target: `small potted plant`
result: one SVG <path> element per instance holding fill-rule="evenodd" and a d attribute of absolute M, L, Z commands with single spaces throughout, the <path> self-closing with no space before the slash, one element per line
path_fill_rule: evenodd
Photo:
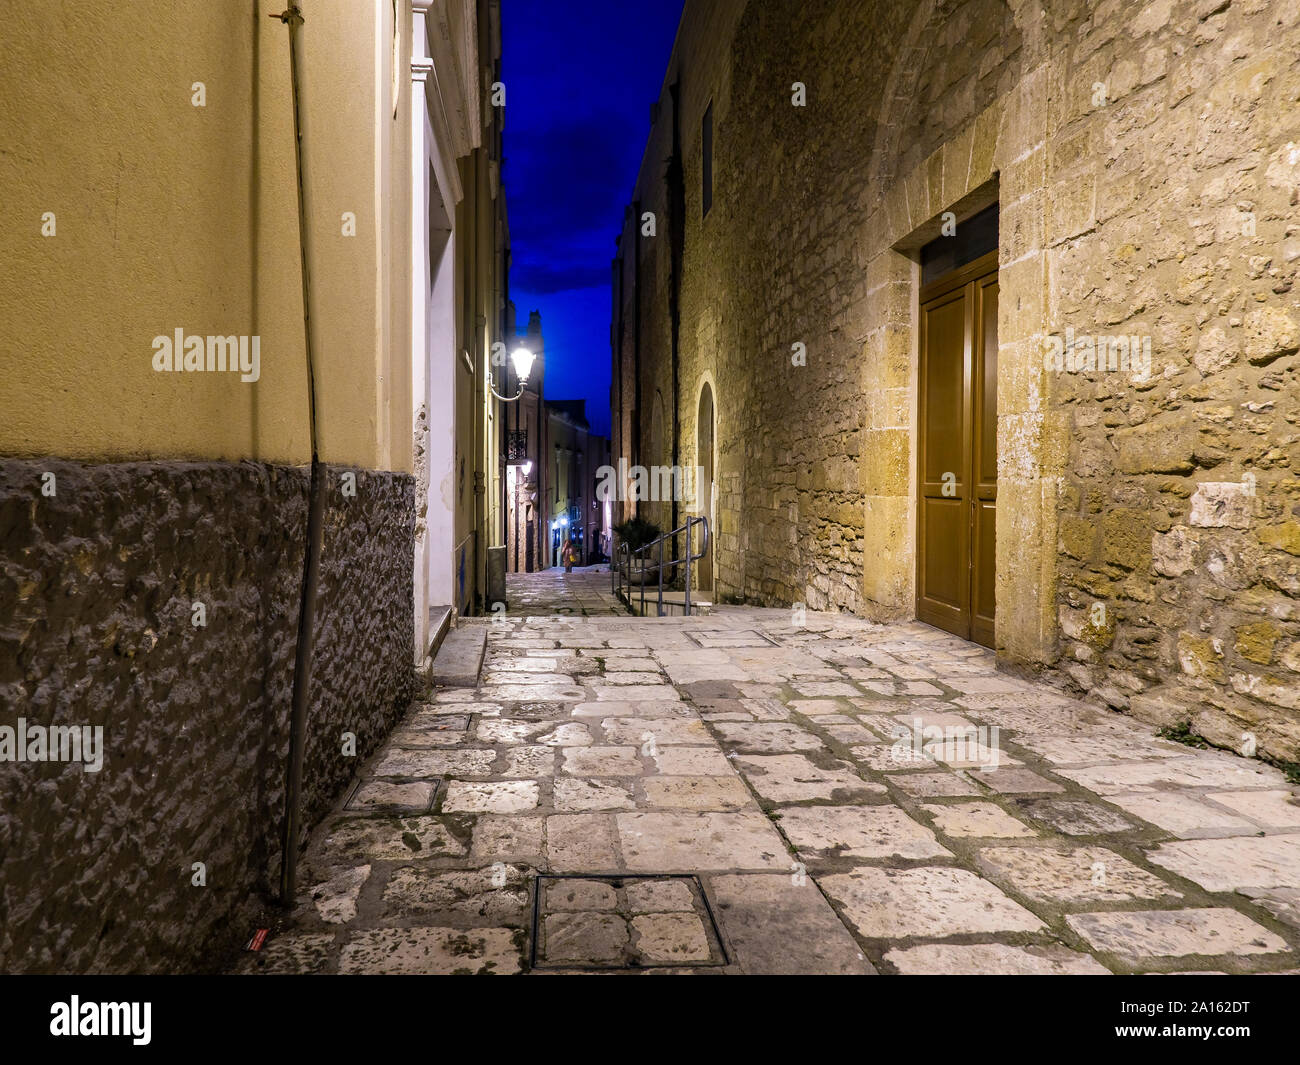
<path fill-rule="evenodd" d="M 630 584 L 646 584 L 657 580 L 658 561 L 653 557 L 634 557 L 638 549 L 654 542 L 662 533 L 660 526 L 638 517 L 632 517 L 614 526 L 613 530 L 618 539 L 619 548 L 616 556 L 624 577 Z M 621 549 L 625 544 L 632 555 L 629 560 L 623 557 Z"/>

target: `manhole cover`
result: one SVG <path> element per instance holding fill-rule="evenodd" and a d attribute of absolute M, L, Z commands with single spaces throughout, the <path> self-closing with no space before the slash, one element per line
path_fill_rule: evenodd
<path fill-rule="evenodd" d="M 620 876 L 539 874 L 534 891 L 531 965 L 538 969 L 615 970 L 722 966 L 730 963 L 710 905 L 698 877 L 686 874 L 645 874 Z"/>

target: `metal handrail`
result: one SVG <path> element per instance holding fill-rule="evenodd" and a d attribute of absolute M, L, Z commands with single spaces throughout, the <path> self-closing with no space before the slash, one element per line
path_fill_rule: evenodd
<path fill-rule="evenodd" d="M 663 598 L 663 568 L 685 563 L 685 581 L 684 614 L 689 617 L 691 610 L 691 563 L 702 559 L 707 554 L 710 539 L 708 518 L 701 516 L 692 516 L 681 526 L 634 550 L 622 541 L 616 544 L 613 555 L 611 590 L 631 605 L 630 593 L 631 583 L 631 563 L 633 558 L 642 558 L 641 603 L 641 616 L 645 615 L 644 561 L 652 550 L 657 550 L 657 616 L 664 617 Z M 663 544 L 670 539 L 676 544 L 676 537 L 684 533 L 685 555 L 664 561 Z M 700 548 L 697 554 L 691 551 L 692 530 L 698 526 L 701 531 Z M 626 560 L 627 566 L 628 592 L 623 590 L 623 564 Z"/>

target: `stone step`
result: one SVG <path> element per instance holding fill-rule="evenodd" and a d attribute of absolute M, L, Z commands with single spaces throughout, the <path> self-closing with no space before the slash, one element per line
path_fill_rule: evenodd
<path fill-rule="evenodd" d="M 629 598 L 629 606 L 633 614 L 640 616 L 658 617 L 658 602 L 657 589 L 653 595 L 647 588 L 643 615 L 639 588 L 635 588 Z M 662 616 L 669 617 L 685 616 L 685 597 L 682 591 L 664 591 Z M 712 604 L 708 593 L 693 592 L 691 598 L 691 616 L 711 614 Z"/>
<path fill-rule="evenodd" d="M 433 660 L 431 681 L 435 686 L 472 687 L 477 685 L 484 657 L 488 626 L 486 622 L 461 618 L 456 626 L 446 633 Z"/>
<path fill-rule="evenodd" d="M 439 649 L 446 635 L 450 631 L 452 612 L 451 606 L 439 606 L 429 607 L 429 645 L 427 649 L 427 657 L 432 658 L 437 655 Z"/>

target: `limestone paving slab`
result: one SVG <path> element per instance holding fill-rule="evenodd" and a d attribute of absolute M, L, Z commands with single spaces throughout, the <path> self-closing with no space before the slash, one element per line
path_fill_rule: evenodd
<path fill-rule="evenodd" d="M 523 967 L 515 930 L 504 928 L 463 929 L 440 927 L 403 929 L 377 929 L 354 932 L 342 948 L 338 965 L 340 974 L 373 974 L 422 975 L 515 973 Z"/>
<path fill-rule="evenodd" d="M 872 745 L 861 745 L 850 748 L 850 754 L 860 764 L 871 770 L 883 773 L 901 773 L 934 768 L 938 764 L 927 752 L 914 750 L 910 747 L 898 747 L 884 742 Z"/>
<path fill-rule="evenodd" d="M 1018 798 L 1013 800 L 1016 807 L 1032 819 L 1039 821 L 1058 832 L 1071 836 L 1086 836 L 1127 832 L 1137 827 L 1134 822 L 1098 803 L 1082 799 L 1062 798 Z"/>
<path fill-rule="evenodd" d="M 563 759 L 562 770 L 566 775 L 582 777 L 639 777 L 646 771 L 639 748 L 632 746 L 592 746 L 562 749 Z"/>
<path fill-rule="evenodd" d="M 624 867 L 618 853 L 618 836 L 609 815 L 592 813 L 554 814 L 546 819 L 546 838 L 547 868 L 554 872 L 613 871 Z"/>
<path fill-rule="evenodd" d="M 1017 891 L 1034 899 L 1074 904 L 1085 902 L 1104 901 L 1179 899 L 1183 895 L 1167 882 L 1126 860 L 1120 854 L 1102 847 L 1088 846 L 1049 846 L 993 847 L 982 849 L 978 856 L 979 865 L 1002 878 Z"/>
<path fill-rule="evenodd" d="M 1288 949 L 1285 941 L 1237 911 L 1226 908 L 1196 908 L 1179 910 L 1132 911 L 1074 914 L 1066 917 L 1067 923 L 1096 949 L 1134 961 L 1150 958 L 1229 955 L 1236 956 L 1275 953 Z"/>
<path fill-rule="evenodd" d="M 1035 836 L 1034 830 L 992 803 L 982 802 L 964 802 L 943 805 L 925 804 L 921 807 L 932 815 L 936 827 L 945 834 L 956 837 L 988 837 L 1019 838 Z"/>
<path fill-rule="evenodd" d="M 476 862 L 501 862 L 538 861 L 543 854 L 544 818 L 533 816 L 511 816 L 479 815 L 473 823 L 470 858 Z"/>
<path fill-rule="evenodd" d="M 833 761 L 830 768 L 818 765 L 803 754 L 784 755 L 738 755 L 734 760 L 735 767 L 743 773 L 750 784 L 763 798 L 775 803 L 797 802 L 802 800 L 848 798 L 865 793 L 883 793 L 885 786 L 864 780 L 838 761 Z"/>
<path fill-rule="evenodd" d="M 904 975 L 1109 975 L 1110 971 L 1091 956 L 1073 951 L 1061 945 L 1023 947 L 991 943 L 966 945 L 928 944 L 887 951 L 883 959 Z"/>
<path fill-rule="evenodd" d="M 634 809 L 636 805 L 630 785 L 611 779 L 583 779 L 560 776 L 553 784 L 553 802 L 556 810 L 566 812 Z"/>
<path fill-rule="evenodd" d="M 1180 791 L 1148 791 L 1137 793 L 1108 794 L 1107 800 L 1135 816 L 1180 837 L 1235 835 L 1256 830 L 1256 826 L 1246 819 L 1204 800 L 1197 793 Z"/>
<path fill-rule="evenodd" d="M 467 731 L 444 731 L 414 727 L 397 730 L 390 737 L 390 746 L 394 748 L 426 749 L 433 748 L 451 748 L 466 745 L 471 741 L 471 734 Z"/>
<path fill-rule="evenodd" d="M 719 925 L 736 954 L 736 962 L 744 973 L 764 975 L 794 975 L 817 974 L 866 975 L 875 972 L 871 963 L 820 892 L 811 877 L 786 874 L 717 875 L 707 882 Z"/>
<path fill-rule="evenodd" d="M 462 749 L 452 750 L 415 750 L 395 749 L 388 752 L 374 769 L 373 775 L 377 777 L 398 778 L 423 778 L 453 776 L 480 778 L 489 776 L 497 753 L 491 749 Z"/>
<path fill-rule="evenodd" d="M 345 807 L 347 811 L 409 813 L 423 813 L 429 809 L 437 789 L 437 782 L 426 782 L 396 783 L 388 781 L 364 781 L 357 787 Z"/>
<path fill-rule="evenodd" d="M 795 750 L 817 750 L 825 746 L 820 738 L 794 724 L 771 722 L 742 723 L 738 722 L 716 722 L 713 726 L 724 742 L 743 752 L 780 754 Z"/>
<path fill-rule="evenodd" d="M 434 916 L 442 920 L 452 917 L 469 922 L 498 926 L 524 927 L 528 920 L 531 901 L 528 872 L 519 867 L 502 864 L 491 868 L 472 870 L 439 871 L 416 867 L 406 867 L 395 870 L 383 890 L 381 919 L 398 920 Z"/>
<path fill-rule="evenodd" d="M 979 771 L 970 774 L 970 779 L 999 794 L 1050 793 L 1059 793 L 1065 790 L 1063 786 L 1024 767 L 1003 767 L 989 772 Z"/>
<path fill-rule="evenodd" d="M 819 878 L 819 883 L 861 936 L 873 939 L 901 938 L 911 936 L 944 937 L 976 933 L 1035 932 L 1044 927 L 1040 919 L 974 873 L 961 868 L 921 867 L 905 870 L 865 867 L 846 873 Z"/>
<path fill-rule="evenodd" d="M 500 775 L 509 778 L 539 778 L 552 776 L 555 771 L 556 748 L 548 746 L 520 746 L 506 752 L 506 764 L 500 771 Z"/>
<path fill-rule="evenodd" d="M 765 816 L 755 812 L 636 812 L 615 814 L 619 842 L 629 871 L 697 872 L 710 871 L 788 869 L 791 859 L 780 836 Z"/>
<path fill-rule="evenodd" d="M 571 711 L 572 717 L 581 719 L 619 717 L 644 719 L 649 718 L 694 718 L 696 713 L 682 701 L 656 700 L 610 700 L 601 702 L 584 701 L 576 704 Z"/>
<path fill-rule="evenodd" d="M 466 842 L 453 831 L 444 818 L 431 816 L 397 818 L 341 817 L 324 826 L 316 835 L 311 852 L 319 856 L 323 863 L 339 865 L 349 862 L 396 861 L 436 857 L 464 857 L 468 848 Z"/>
<path fill-rule="evenodd" d="M 1085 766 L 1130 761 L 1149 761 L 1154 759 L 1187 758 L 1191 756 L 1188 748 L 1138 733 L 1130 736 L 1076 734 L 1060 735 L 1028 734 L 1017 738 L 1017 742 L 1035 752 L 1052 764 L 1062 766 Z"/>
<path fill-rule="evenodd" d="M 1198 884 L 1207 891 L 1225 891 L 1251 887 L 1292 887 L 1300 884 L 1300 834 L 1289 835 L 1253 836 L 1173 842 L 1161 845 L 1148 853 L 1151 861 Z"/>
<path fill-rule="evenodd" d="M 674 776 L 732 776 L 735 771 L 726 757 L 715 747 L 658 746 L 652 756 L 656 769 L 660 774 Z"/>
<path fill-rule="evenodd" d="M 448 783 L 446 796 L 441 806 L 444 812 L 461 811 L 465 812 L 510 813 L 533 809 L 538 805 L 539 789 L 536 780 L 489 782 L 468 782 L 453 780 Z"/>
<path fill-rule="evenodd" d="M 937 772 L 935 773 L 916 773 L 900 774 L 891 778 L 891 783 L 906 794 L 916 797 L 934 798 L 941 797 L 974 796 L 984 794 L 965 777 L 949 772 Z"/>
<path fill-rule="evenodd" d="M 1300 930 L 1300 887 L 1273 887 L 1269 888 L 1242 888 L 1239 892 L 1265 909 L 1279 920 L 1295 928 Z"/>
<path fill-rule="evenodd" d="M 886 858 L 891 857 L 917 859 L 950 856 L 950 852 L 939 843 L 932 830 L 892 806 L 818 806 L 781 807 L 779 811 L 779 829 L 794 844 L 801 855 L 816 857 Z"/>
<path fill-rule="evenodd" d="M 1057 773 L 1103 795 L 1137 791 L 1170 790 L 1195 787 L 1233 789 L 1274 786 L 1283 780 L 1279 772 L 1235 757 L 1231 761 L 1189 758 L 1141 763 L 1131 763 L 1083 768 L 1060 768 Z"/>
<path fill-rule="evenodd" d="M 678 808 L 700 810 L 722 810 L 739 809 L 753 805 L 753 798 L 741 780 L 736 777 L 703 776 L 699 777 L 659 776 L 645 778 L 642 784 L 649 806 L 657 808 Z"/>
<path fill-rule="evenodd" d="M 652 744 L 656 746 L 714 744 L 711 736 L 703 722 L 697 719 L 608 718 L 601 722 L 606 742 L 613 745 L 624 744 Z"/>
<path fill-rule="evenodd" d="M 1227 792 L 1217 791 L 1209 794 L 1205 797 L 1217 805 L 1226 806 L 1269 830 L 1300 830 L 1300 806 L 1291 790 L 1270 790 L 1264 791 Z"/>
<path fill-rule="evenodd" d="M 320 918 L 327 923 L 342 924 L 350 921 L 357 915 L 357 902 L 359 894 L 369 877 L 371 870 L 370 864 L 342 870 L 327 880 L 314 886 L 310 891 L 310 897 Z"/>

